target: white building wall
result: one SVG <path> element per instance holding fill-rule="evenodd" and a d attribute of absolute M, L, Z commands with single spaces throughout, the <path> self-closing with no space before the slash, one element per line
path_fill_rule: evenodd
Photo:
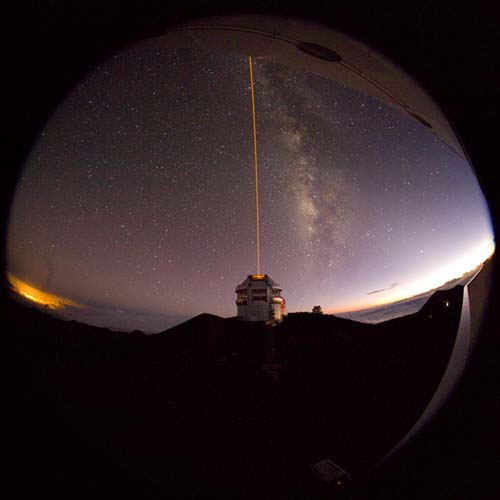
<path fill-rule="evenodd" d="M 242 284 L 237 287 L 237 317 L 246 321 L 276 321 L 280 322 L 283 318 L 283 310 L 281 307 L 283 300 L 281 297 L 273 297 L 272 290 L 276 287 L 277 291 L 281 290 L 266 274 L 265 279 L 253 279 L 250 275 Z"/>

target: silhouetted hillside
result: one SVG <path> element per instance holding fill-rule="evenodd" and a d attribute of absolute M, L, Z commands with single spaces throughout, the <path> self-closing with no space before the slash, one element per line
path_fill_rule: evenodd
<path fill-rule="evenodd" d="M 33 480 L 16 486 L 25 496 L 36 491 L 67 498 L 146 498 L 148 490 L 165 498 L 205 496 L 231 498 L 272 496 L 302 491 L 308 495 L 316 486 L 308 475 L 308 465 L 328 457 L 353 474 L 360 473 L 390 450 L 415 423 L 436 389 L 451 353 L 460 314 L 462 287 L 436 292 L 419 313 L 373 326 L 331 316 L 302 313 L 292 314 L 273 331 L 275 351 L 271 360 L 269 329 L 264 325 L 203 314 L 158 335 L 127 334 L 59 320 L 15 302 L 9 305 L 7 337 L 13 348 L 11 379 L 16 383 L 15 404 L 19 411 L 19 449 L 31 449 L 29 456 L 17 456 L 13 462 L 18 473 L 29 470 Z M 279 380 L 276 384 L 262 366 L 269 360 L 279 364 Z"/>

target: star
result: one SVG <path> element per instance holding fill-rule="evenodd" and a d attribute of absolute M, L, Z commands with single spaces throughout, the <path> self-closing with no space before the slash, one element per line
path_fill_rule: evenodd
<path fill-rule="evenodd" d="M 234 288 L 248 274 L 256 272 L 256 225 L 254 156 L 248 60 L 246 54 L 167 48 L 152 51 L 139 44 L 111 57 L 88 75 L 58 108 L 36 142 L 21 176 L 12 208 L 7 247 L 9 273 L 51 292 L 62 294 L 87 307 L 86 322 L 95 307 L 147 312 L 156 326 L 160 317 L 188 318 L 203 312 L 234 316 Z M 316 303 L 331 311 L 367 305 L 367 290 L 386 289 L 392 283 L 407 283 L 432 274 L 440 263 L 473 253 L 474 249 L 494 240 L 487 208 L 471 167 L 418 122 L 371 98 L 323 77 L 259 57 L 254 63 L 262 271 L 281 284 L 289 310 L 310 310 Z M 401 285 L 390 292 L 405 291 Z"/>

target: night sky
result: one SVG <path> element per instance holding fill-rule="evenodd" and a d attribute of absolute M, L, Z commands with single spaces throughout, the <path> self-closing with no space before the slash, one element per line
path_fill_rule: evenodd
<path fill-rule="evenodd" d="M 160 51 L 137 46 L 114 56 L 81 82 L 54 113 L 34 147 L 19 183 L 13 204 L 8 237 L 8 273 L 36 288 L 71 300 L 68 309 L 76 318 L 95 324 L 130 330 L 158 331 L 203 311 L 228 317 L 236 315 L 235 286 L 256 270 L 255 225 L 255 192 L 251 106 L 248 59 L 245 55 L 197 50 Z M 470 166 L 423 125 L 367 96 L 327 79 L 260 58 L 254 59 L 258 154 L 260 170 L 261 270 L 282 285 L 289 311 L 310 310 L 318 303 L 329 313 L 359 309 L 408 297 L 431 289 L 479 265 L 493 250 L 493 232 L 486 204 Z"/>

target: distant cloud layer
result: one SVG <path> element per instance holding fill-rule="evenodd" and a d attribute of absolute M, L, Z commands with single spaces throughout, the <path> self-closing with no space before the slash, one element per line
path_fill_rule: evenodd
<path fill-rule="evenodd" d="M 389 287 L 383 289 L 379 289 L 368 292 L 367 291 L 367 295 L 370 295 L 386 291 L 390 290 L 400 285 L 399 283 L 395 282 L 396 283 L 392 283 Z"/>

